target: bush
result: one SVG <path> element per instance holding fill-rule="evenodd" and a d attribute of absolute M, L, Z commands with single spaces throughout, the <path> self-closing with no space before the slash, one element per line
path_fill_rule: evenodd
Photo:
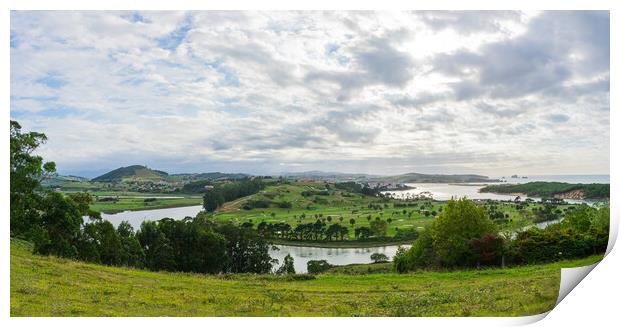
<path fill-rule="evenodd" d="M 399 249 L 394 257 L 394 267 L 397 272 L 404 272 L 424 268 L 434 267 L 438 265 L 438 259 L 433 249 L 433 240 L 430 231 L 427 229 L 420 233 L 418 238 L 409 250 L 402 248 Z"/>
<path fill-rule="evenodd" d="M 291 274 L 285 276 L 284 280 L 289 281 L 301 281 L 314 280 L 317 278 L 313 275 L 307 274 Z"/>
<path fill-rule="evenodd" d="M 292 203 L 289 201 L 281 201 L 283 202 L 279 202 L 278 205 L 279 208 L 289 209 L 292 208 Z"/>
<path fill-rule="evenodd" d="M 413 228 L 406 228 L 402 229 L 400 228 L 396 230 L 396 233 L 393 238 L 396 240 L 414 240 L 418 238 L 419 237 L 419 233 L 417 229 Z"/>
<path fill-rule="evenodd" d="M 251 210 L 255 208 L 269 208 L 270 206 L 270 201 L 262 199 L 258 199 L 260 200 L 250 200 L 245 203 L 243 207 L 244 210 Z"/>
<path fill-rule="evenodd" d="M 380 253 L 375 253 L 371 254 L 370 258 L 374 263 L 378 263 L 387 262 L 389 259 L 389 257 L 384 254 Z"/>
<path fill-rule="evenodd" d="M 313 274 L 317 274 L 322 273 L 330 269 L 330 268 L 334 266 L 330 264 L 325 260 L 311 260 L 307 262 L 307 267 L 308 273 Z"/>

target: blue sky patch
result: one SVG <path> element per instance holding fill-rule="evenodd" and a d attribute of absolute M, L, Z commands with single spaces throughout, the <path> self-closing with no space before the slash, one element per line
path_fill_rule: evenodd
<path fill-rule="evenodd" d="M 183 24 L 183 25 L 165 37 L 157 40 L 159 47 L 169 50 L 174 51 L 182 43 L 185 38 L 187 34 L 191 29 L 191 18 L 189 15 Z"/>
<path fill-rule="evenodd" d="M 19 41 L 16 33 L 12 30 L 10 32 L 10 48 L 17 48 L 19 45 Z"/>
<path fill-rule="evenodd" d="M 59 78 L 58 78 L 56 74 L 48 74 L 48 75 L 44 77 L 37 80 L 36 79 L 36 83 L 42 84 L 50 88 L 56 89 L 60 89 L 61 88 L 67 84 L 67 82 Z"/>

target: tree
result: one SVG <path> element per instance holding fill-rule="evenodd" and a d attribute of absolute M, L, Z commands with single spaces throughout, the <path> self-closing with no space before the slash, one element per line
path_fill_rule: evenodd
<path fill-rule="evenodd" d="M 497 229 L 495 225 L 489 218 L 484 207 L 479 207 L 472 201 L 464 198 L 457 200 L 449 200 L 445 209 L 438 217 L 434 223 L 432 231 L 433 247 L 442 264 L 449 266 L 463 265 L 472 264 L 472 256 L 469 241 L 487 235 L 497 235 Z"/>
<path fill-rule="evenodd" d="M 214 211 L 224 203 L 224 198 L 221 192 L 213 190 L 209 190 L 204 194 L 203 199 L 203 206 L 207 212 L 212 212 Z"/>
<path fill-rule="evenodd" d="M 39 225 L 35 227 L 34 246 L 35 252 L 46 255 L 52 254 L 63 257 L 73 258 L 77 257 L 77 250 L 76 245 L 80 232 L 80 227 L 83 221 L 82 216 L 78 208 L 71 199 L 64 197 L 61 193 L 55 192 L 49 192 L 42 200 L 40 207 L 41 213 L 40 221 Z"/>
<path fill-rule="evenodd" d="M 161 270 L 167 270 L 174 271 L 176 267 L 173 250 L 167 237 L 159 228 L 156 222 L 150 221 L 146 221 L 141 224 L 140 230 L 136 234 L 136 235 L 142 246 L 145 256 L 145 265 L 148 269 L 156 271 Z"/>
<path fill-rule="evenodd" d="M 387 262 L 390 259 L 385 254 L 381 253 L 373 253 L 372 255 L 371 253 L 370 259 L 375 263 Z"/>
<path fill-rule="evenodd" d="M 117 265 L 121 264 L 123 257 L 123 247 L 119 236 L 111 223 L 106 220 L 91 223 L 94 225 L 96 232 L 96 240 L 99 250 L 98 250 L 101 263 L 109 265 Z"/>
<path fill-rule="evenodd" d="M 498 265 L 501 263 L 501 259 L 504 253 L 504 238 L 488 234 L 482 237 L 470 240 L 470 246 L 472 253 L 473 259 L 476 263 L 477 266 L 486 265 Z"/>
<path fill-rule="evenodd" d="M 349 223 L 352 225 L 350 226 L 354 226 L 356 222 L 357 221 L 353 218 L 352 217 L 349 221 Z"/>
<path fill-rule="evenodd" d="M 586 205 L 582 205 L 576 210 L 566 215 L 565 219 L 562 223 L 569 226 L 574 229 L 578 232 L 583 233 L 589 230 L 592 225 L 596 220 L 597 210 Z"/>
<path fill-rule="evenodd" d="M 90 205 L 94 202 L 92 197 L 89 193 L 83 192 L 76 192 L 74 193 L 70 193 L 68 196 L 77 206 L 82 216 L 88 216 L 92 220 L 101 220 L 101 213 L 97 212 L 90 209 Z"/>
<path fill-rule="evenodd" d="M 359 239 L 366 239 L 370 237 L 371 233 L 370 228 L 366 227 L 367 226 L 363 226 L 354 229 L 355 237 Z"/>
<path fill-rule="evenodd" d="M 409 250 L 400 247 L 393 259 L 395 270 L 400 273 L 421 268 L 427 268 L 436 265 L 438 261 L 433 247 L 432 230 L 432 226 L 421 232 L 418 237 Z"/>
<path fill-rule="evenodd" d="M 55 164 L 52 162 L 44 162 L 42 157 L 32 154 L 36 149 L 48 139 L 44 134 L 36 132 L 22 133 L 20 124 L 15 121 L 10 121 L 10 227 L 11 235 L 22 236 L 29 238 L 34 237 L 33 232 L 36 232 L 41 237 L 40 216 L 40 210 L 42 198 L 41 193 L 41 181 L 55 172 Z"/>
<path fill-rule="evenodd" d="M 240 228 L 230 223 L 224 223 L 219 225 L 215 226 L 215 231 L 223 235 L 226 241 L 226 252 L 228 259 L 224 268 L 224 272 L 239 273 L 267 273 L 271 272 L 274 262 L 268 253 L 269 245 L 257 232 L 253 230 Z"/>
<path fill-rule="evenodd" d="M 140 243 L 135 235 L 133 227 L 126 221 L 122 221 L 117 228 L 117 232 L 119 236 L 122 248 L 122 255 L 120 261 L 120 265 L 134 267 L 143 268 L 144 266 L 145 255 Z"/>
<path fill-rule="evenodd" d="M 287 254 L 284 259 L 284 262 L 282 266 L 277 269 L 276 274 L 280 275 L 287 274 L 295 274 L 294 261 L 294 260 L 290 254 Z"/>
<path fill-rule="evenodd" d="M 189 244 L 188 245 L 188 253 L 186 257 L 194 258 L 191 265 L 189 265 L 185 271 L 189 271 L 205 273 L 218 273 L 223 271 L 229 261 L 226 251 L 227 249 L 227 242 L 224 236 L 209 229 L 199 226 L 195 226 L 197 223 L 193 223 L 190 233 L 195 235 L 195 241 Z"/>
<path fill-rule="evenodd" d="M 380 220 L 375 220 L 370 222 L 370 228 L 371 234 L 377 236 L 381 237 L 386 235 L 388 225 L 386 221 Z"/>

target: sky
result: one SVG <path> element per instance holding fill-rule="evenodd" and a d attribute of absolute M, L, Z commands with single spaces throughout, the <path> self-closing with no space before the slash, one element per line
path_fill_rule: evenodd
<path fill-rule="evenodd" d="M 47 160 L 55 161 L 60 173 L 91 177 L 121 166 L 140 164 L 174 173 L 219 171 L 270 174 L 315 170 L 388 175 L 411 172 L 432 173 L 476 173 L 492 176 L 539 174 L 609 174 L 610 134 L 609 80 L 610 30 L 608 11 L 564 11 L 524 12 L 510 11 L 320 12 L 166 11 L 12 11 L 10 24 L 11 88 L 11 119 L 18 121 L 24 129 L 44 132 L 49 141 L 37 152 Z"/>

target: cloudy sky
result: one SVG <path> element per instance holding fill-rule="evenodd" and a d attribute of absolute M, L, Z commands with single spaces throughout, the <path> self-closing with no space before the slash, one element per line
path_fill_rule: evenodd
<path fill-rule="evenodd" d="M 50 141 L 39 151 L 46 159 L 56 161 L 61 173 L 92 175 L 121 166 L 141 164 L 171 172 L 205 172 L 210 171 L 270 173 L 312 170 L 390 174 L 410 172 L 443 173 L 478 173 L 494 176 L 513 174 L 609 174 L 609 12 L 141 12 L 16 12 L 11 13 L 11 118 L 19 121 L 25 129 L 45 132 Z"/>

